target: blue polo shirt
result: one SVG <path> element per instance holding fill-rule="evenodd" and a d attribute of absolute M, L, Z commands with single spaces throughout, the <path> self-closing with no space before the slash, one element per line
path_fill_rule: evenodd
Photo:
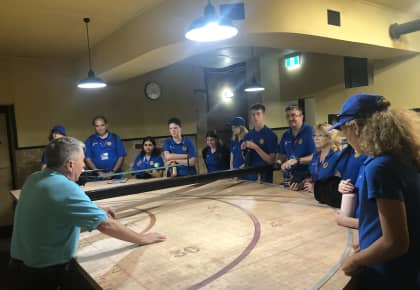
<path fill-rule="evenodd" d="M 290 159 L 304 157 L 314 153 L 316 149 L 313 139 L 313 134 L 314 130 L 310 125 L 303 124 L 296 136 L 293 136 L 292 129 L 290 128 L 284 133 L 278 146 L 278 153 L 286 155 L 288 160 Z M 296 171 L 303 172 L 309 172 L 308 165 L 296 164 L 287 172 L 293 175 Z"/>
<path fill-rule="evenodd" d="M 388 155 L 382 155 L 375 158 L 368 158 L 364 163 L 364 169 L 361 173 L 362 177 L 359 188 L 360 211 L 359 224 L 359 243 L 361 251 L 366 249 L 382 236 L 381 228 L 376 199 L 398 200 L 404 202 L 406 210 L 409 236 L 410 240 L 409 249 L 407 253 L 401 256 L 380 264 L 369 265 L 369 267 L 383 274 L 391 286 L 390 289 L 403 289 L 398 286 L 403 285 L 403 281 L 408 282 L 414 285 L 416 278 L 416 271 L 420 264 L 420 228 L 418 224 L 420 220 L 420 176 L 416 169 L 413 165 L 402 163 L 399 158 Z"/>
<path fill-rule="evenodd" d="M 326 157 L 325 157 L 324 161 L 320 161 L 320 157 L 321 151 L 316 151 L 313 155 L 313 157 L 309 166 L 309 170 L 313 181 L 315 182 L 322 179 L 335 175 L 337 162 L 341 152 L 330 150 Z"/>
<path fill-rule="evenodd" d="M 225 148 L 219 147 L 218 147 L 216 151 L 212 153 L 210 148 L 206 147 L 203 151 L 203 156 L 207 169 L 208 173 L 218 171 L 225 170 L 229 169 L 229 153 Z"/>
<path fill-rule="evenodd" d="M 277 137 L 271 129 L 266 126 L 264 126 L 259 132 L 254 129 L 250 130 L 244 137 L 244 141 L 252 141 L 262 149 L 265 153 L 269 154 L 276 153 Z M 258 154 L 255 150 L 247 149 L 245 155 L 245 162 L 247 166 L 263 166 L 267 164 Z M 265 182 L 273 182 L 273 175 L 271 170 L 269 171 L 261 173 L 261 180 Z M 248 174 L 249 180 L 257 180 L 257 174 Z"/>
<path fill-rule="evenodd" d="M 189 138 L 183 137 L 180 143 L 177 143 L 171 138 L 166 139 L 163 146 L 163 151 L 168 151 L 169 153 L 180 154 L 187 154 L 188 158 L 197 157 L 197 153 L 195 147 L 193 143 Z M 192 175 L 196 174 L 196 171 L 195 166 L 186 167 L 188 166 L 180 165 L 182 166 L 177 166 L 177 176 L 181 176 Z"/>
<path fill-rule="evenodd" d="M 241 148 L 241 144 L 243 143 L 243 140 L 239 141 L 240 140 L 232 140 L 230 146 L 230 151 L 232 155 L 232 163 L 233 169 L 239 169 L 245 162 L 245 160 L 243 156 Z"/>
<path fill-rule="evenodd" d="M 352 184 L 355 185 L 358 177 L 360 168 L 368 157 L 363 154 L 357 155 L 353 148 L 348 146 L 343 150 L 341 151 L 338 163 L 336 168 L 340 175 L 343 180 L 351 179 Z"/>
<path fill-rule="evenodd" d="M 153 155 L 148 159 L 146 155 L 139 153 L 141 154 L 138 154 L 133 164 L 133 170 L 139 170 L 152 169 L 157 167 L 161 167 L 165 165 L 163 160 L 161 156 L 159 155 Z M 134 175 L 138 178 L 147 178 L 151 177 L 151 175 L 145 172 L 141 172 Z"/>
<path fill-rule="evenodd" d="M 91 159 L 98 169 L 102 169 L 106 172 L 111 171 L 116 162 L 120 157 L 124 157 L 127 155 L 125 149 L 121 140 L 119 136 L 108 131 L 108 136 L 103 139 L 97 134 L 93 134 L 86 140 L 85 157 Z"/>
<path fill-rule="evenodd" d="M 96 228 L 107 219 L 106 213 L 95 205 L 76 183 L 71 181 L 59 172 L 46 168 L 45 170 L 36 172 L 27 178 L 21 192 L 20 198 L 15 211 L 11 248 L 11 257 L 23 261 L 25 265 L 32 267 L 43 267 L 66 263 L 73 257 L 78 244 L 80 228 L 91 230 Z"/>

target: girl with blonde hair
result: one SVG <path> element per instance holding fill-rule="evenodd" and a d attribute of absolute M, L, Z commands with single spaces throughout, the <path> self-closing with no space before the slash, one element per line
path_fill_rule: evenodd
<path fill-rule="evenodd" d="M 231 157 L 230 160 L 230 167 L 233 169 L 237 169 L 243 167 L 245 163 L 244 155 L 241 149 L 241 144 L 243 143 L 245 135 L 248 133 L 248 129 L 246 127 L 246 120 L 242 117 L 238 116 L 234 118 L 228 124 L 232 129 L 232 138 L 230 146 Z"/>
<path fill-rule="evenodd" d="M 303 188 L 306 191 L 313 193 L 314 191 L 314 184 L 320 180 L 324 180 L 329 177 L 335 175 L 337 163 L 340 155 L 341 145 L 341 137 L 338 130 L 327 131 L 332 126 L 327 123 L 322 123 L 315 126 L 314 129 L 313 140 L 316 148 L 309 166 L 310 177 L 305 179 L 298 187 L 291 186 L 291 190 L 298 190 Z"/>

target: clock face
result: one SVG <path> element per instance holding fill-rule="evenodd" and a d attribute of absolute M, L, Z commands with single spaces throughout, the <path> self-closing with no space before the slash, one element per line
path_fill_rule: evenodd
<path fill-rule="evenodd" d="M 152 100 L 155 100 L 159 98 L 161 94 L 161 89 L 159 85 L 155 82 L 150 82 L 145 85 L 145 96 Z"/>

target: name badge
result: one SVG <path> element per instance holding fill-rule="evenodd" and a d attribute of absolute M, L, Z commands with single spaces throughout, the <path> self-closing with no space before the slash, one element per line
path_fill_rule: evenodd
<path fill-rule="evenodd" d="M 107 141 L 106 144 L 107 146 L 111 146 L 112 144 L 112 142 L 111 141 Z"/>
<path fill-rule="evenodd" d="M 259 141 L 259 142 L 261 145 L 265 143 L 263 142 L 265 142 L 263 138 L 262 137 Z"/>
<path fill-rule="evenodd" d="M 108 160 L 109 158 L 109 153 L 107 152 L 105 152 L 100 155 L 101 160 Z"/>
<path fill-rule="evenodd" d="M 185 146 L 183 146 L 182 149 L 183 151 L 187 151 L 187 147 Z"/>
<path fill-rule="evenodd" d="M 302 144 L 303 142 L 302 138 L 300 138 L 298 142 L 298 144 Z"/>

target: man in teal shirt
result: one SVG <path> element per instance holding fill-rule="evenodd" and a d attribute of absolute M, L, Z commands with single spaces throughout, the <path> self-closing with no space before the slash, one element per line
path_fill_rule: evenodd
<path fill-rule="evenodd" d="M 101 232 L 119 239 L 142 245 L 163 241 L 165 237 L 156 233 L 141 235 L 127 228 L 113 218 L 115 214 L 112 208 L 100 208 L 94 203 L 89 198 L 79 186 L 75 183 L 84 167 L 84 156 L 83 143 L 71 137 L 62 137 L 51 142 L 46 148 L 47 162 L 47 169 L 33 174 L 27 179 L 23 187 L 15 213 L 14 224 L 11 247 L 11 257 L 10 267 L 15 277 L 16 289 L 50 289 L 65 288 L 66 269 L 76 250 L 79 238 L 80 228 L 90 230 L 97 229 Z"/>

